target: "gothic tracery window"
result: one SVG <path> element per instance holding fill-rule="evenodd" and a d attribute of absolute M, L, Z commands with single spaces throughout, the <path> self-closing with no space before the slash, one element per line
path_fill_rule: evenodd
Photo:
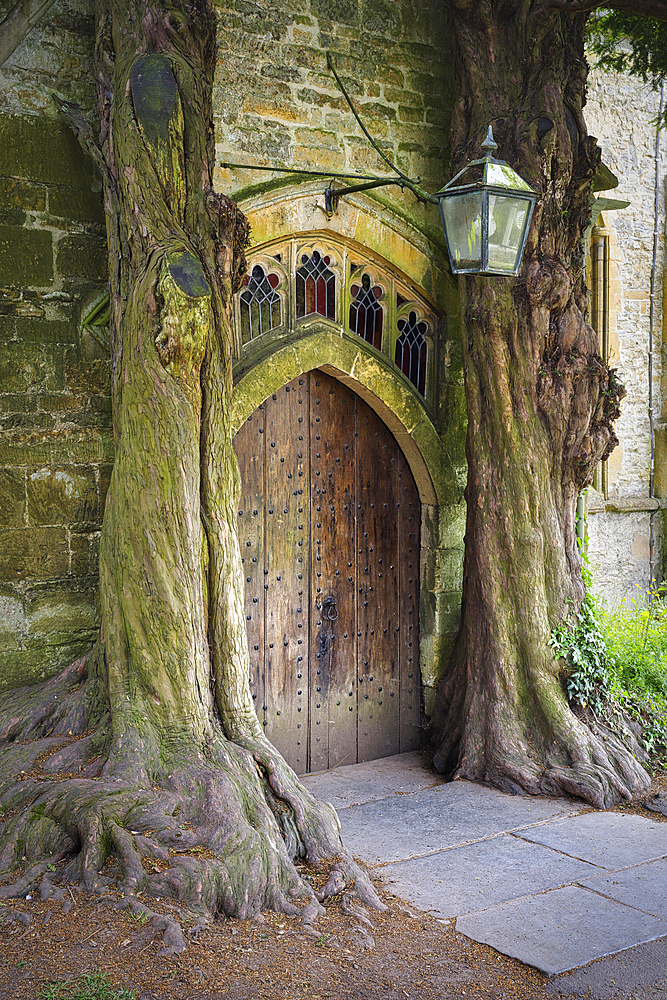
<path fill-rule="evenodd" d="M 302 234 L 276 240 L 257 249 L 250 262 L 250 273 L 236 299 L 236 315 L 239 346 L 252 352 L 261 345 L 263 334 L 277 339 L 305 336 L 318 329 L 320 319 L 344 336 L 359 338 L 385 357 L 388 364 L 397 366 L 425 399 L 431 399 L 434 387 L 431 376 L 434 331 L 438 323 L 436 313 L 423 291 L 372 252 L 328 237 L 325 241 L 317 234 Z"/>
<path fill-rule="evenodd" d="M 382 295 L 382 288 L 378 286 L 371 287 L 371 278 L 367 272 L 362 275 L 361 286 L 353 283 L 350 290 L 353 300 L 350 306 L 349 319 L 349 326 L 351 330 L 380 351 L 382 345 L 383 309 L 379 301 Z"/>
<path fill-rule="evenodd" d="M 323 256 L 315 249 L 311 256 L 304 254 L 301 258 L 301 264 L 296 273 L 296 316 L 301 318 L 314 313 L 319 314 L 334 321 L 336 314 L 336 282 L 334 272 L 329 268 L 330 256 Z"/>
<path fill-rule="evenodd" d="M 273 272 L 266 273 L 261 264 L 255 264 L 250 275 L 244 280 L 245 288 L 240 295 L 241 334 L 243 344 L 280 326 L 282 322 L 281 298 L 276 290 L 280 282 L 279 275 Z"/>
<path fill-rule="evenodd" d="M 410 311 L 408 317 L 399 319 L 397 324 L 400 334 L 396 342 L 395 355 L 395 363 L 418 390 L 421 394 L 425 396 L 426 374 L 427 344 L 425 339 L 428 332 L 428 326 L 426 322 L 418 320 L 417 315 L 414 311 Z"/>

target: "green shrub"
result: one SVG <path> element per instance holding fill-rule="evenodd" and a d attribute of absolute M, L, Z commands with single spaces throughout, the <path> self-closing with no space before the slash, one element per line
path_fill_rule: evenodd
<path fill-rule="evenodd" d="M 629 691 L 650 694 L 667 699 L 667 607 L 663 601 L 664 587 L 639 594 L 630 601 L 622 601 L 612 609 L 602 606 L 601 611 L 601 623 L 608 650 L 614 664 L 614 675 L 621 685 Z"/>
<path fill-rule="evenodd" d="M 607 724 L 614 726 L 617 709 L 621 710 L 643 727 L 641 741 L 650 758 L 649 767 L 654 770 L 667 767 L 667 606 L 664 600 L 666 587 L 655 588 L 610 608 L 592 595 L 590 572 L 584 568 L 586 595 L 578 614 L 573 614 L 552 632 L 550 643 L 558 656 L 562 656 L 568 666 L 565 682 L 568 697 L 571 703 L 590 710 Z"/>
<path fill-rule="evenodd" d="M 611 678 L 614 699 L 627 714 L 642 725 L 642 744 L 650 756 L 650 769 L 667 768 L 667 606 L 665 602 L 665 585 L 639 593 L 633 600 L 620 602 L 613 609 L 601 604 L 599 616 L 612 667 Z"/>

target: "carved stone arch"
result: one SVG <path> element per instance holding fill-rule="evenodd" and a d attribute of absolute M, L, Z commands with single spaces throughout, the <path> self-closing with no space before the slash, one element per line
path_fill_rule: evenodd
<path fill-rule="evenodd" d="M 275 345 L 275 349 L 256 361 L 252 368 L 245 371 L 235 385 L 233 401 L 233 425 L 235 432 L 266 398 L 291 380 L 308 371 L 322 369 L 351 388 L 377 413 L 395 437 L 408 462 L 416 482 L 422 504 L 431 507 L 454 503 L 460 499 L 455 473 L 423 400 L 395 368 L 369 350 L 361 339 L 340 335 L 321 325 L 297 340 Z"/>

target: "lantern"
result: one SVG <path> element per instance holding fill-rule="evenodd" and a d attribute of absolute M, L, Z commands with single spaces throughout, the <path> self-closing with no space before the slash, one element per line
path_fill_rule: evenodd
<path fill-rule="evenodd" d="M 497 148 L 490 125 L 482 147 L 483 158 L 469 163 L 435 196 L 439 201 L 452 272 L 491 275 L 516 275 L 520 267 L 537 194 L 507 163 L 491 156 Z"/>

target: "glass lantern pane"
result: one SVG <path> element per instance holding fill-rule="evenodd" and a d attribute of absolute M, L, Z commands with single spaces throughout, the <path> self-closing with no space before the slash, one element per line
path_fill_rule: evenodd
<path fill-rule="evenodd" d="M 482 195 L 478 192 L 468 192 L 463 194 L 442 198 L 440 202 L 443 221 L 447 238 L 451 262 L 453 270 L 472 270 L 479 269 L 481 265 L 481 225 Z"/>
<path fill-rule="evenodd" d="M 522 246 L 524 230 L 531 202 L 527 199 L 489 194 L 489 228 L 488 270 L 514 272 L 518 262 L 518 255 Z"/>

